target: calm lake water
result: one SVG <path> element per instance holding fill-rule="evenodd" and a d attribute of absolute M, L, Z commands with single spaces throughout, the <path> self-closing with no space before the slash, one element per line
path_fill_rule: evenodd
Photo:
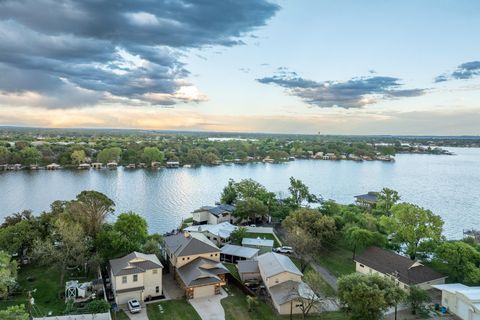
<path fill-rule="evenodd" d="M 132 210 L 144 216 L 148 222 L 150 231 L 163 233 L 177 227 L 183 218 L 189 217 L 191 211 L 203 205 L 211 205 L 218 200 L 222 189 L 230 177 L 236 180 L 251 178 L 263 184 L 271 191 L 286 193 L 290 175 L 303 180 L 315 193 L 342 203 L 352 203 L 355 195 L 387 187 L 398 190 L 404 201 L 416 203 L 442 216 L 445 222 L 445 235 L 450 238 L 462 237 L 462 230 L 468 228 L 480 228 L 480 149 L 450 148 L 456 156 L 405 154 L 397 155 L 394 163 L 379 162 L 327 161 L 299 160 L 282 164 L 256 164 L 174 169 L 163 169 L 158 171 L 142 170 L 119 170 L 81 171 L 74 170 L 5 172 L 0 174 L 0 218 L 23 209 L 30 209 L 37 213 L 49 208 L 49 204 L 55 200 L 69 200 L 83 190 L 96 190 L 104 193 L 116 202 L 116 213 Z"/>

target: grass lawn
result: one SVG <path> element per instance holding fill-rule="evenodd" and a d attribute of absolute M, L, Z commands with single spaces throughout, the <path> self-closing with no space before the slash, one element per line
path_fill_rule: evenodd
<path fill-rule="evenodd" d="M 229 285 L 227 289 L 229 296 L 221 300 L 222 306 L 224 307 L 226 320 L 258 320 L 289 319 L 289 316 L 281 316 L 277 315 L 271 306 L 260 300 L 258 304 L 251 312 L 248 312 L 248 306 L 246 300 L 246 295 L 235 286 Z M 320 315 L 311 315 L 306 319 L 319 320 L 346 320 L 350 319 L 343 313 L 339 312 L 327 312 Z M 302 319 L 301 315 L 293 316 L 293 319 Z"/>
<path fill-rule="evenodd" d="M 344 246 L 339 242 L 336 246 L 329 250 L 326 250 L 317 256 L 316 255 L 316 260 L 319 264 L 328 269 L 331 273 L 337 277 L 355 272 L 355 264 L 352 258 L 353 255 L 351 250 Z"/>
<path fill-rule="evenodd" d="M 60 298 L 60 294 L 63 293 L 65 283 L 60 285 L 60 274 L 58 270 L 42 266 L 34 265 L 26 265 L 20 267 L 17 280 L 20 287 L 18 293 L 0 304 L 0 309 L 4 309 L 12 305 L 27 304 L 28 295 L 28 291 L 37 290 L 31 293 L 35 300 L 35 307 L 33 311 L 33 316 L 46 316 L 50 311 L 54 315 L 61 315 L 64 311 L 66 306 L 63 299 Z M 83 281 L 93 280 L 91 278 L 79 277 L 72 273 L 65 274 L 65 281 L 72 279 Z"/>
<path fill-rule="evenodd" d="M 321 292 L 327 297 L 332 297 L 336 295 L 336 293 L 334 289 L 320 276 L 319 278 L 320 282 Z M 290 258 L 295 264 L 301 270 L 300 261 L 298 258 L 294 257 L 290 257 Z M 305 274 L 306 273 L 311 271 L 316 272 L 310 265 L 308 265 L 303 273 Z"/>
<path fill-rule="evenodd" d="M 182 320 L 186 319 L 191 320 L 201 320 L 200 316 L 197 313 L 193 307 L 184 299 L 177 300 L 170 300 L 157 303 L 147 304 L 147 313 L 149 320 Z"/>
<path fill-rule="evenodd" d="M 248 238 L 258 238 L 270 240 L 274 240 L 274 247 L 278 247 L 281 246 L 274 235 L 269 233 L 252 233 L 248 232 L 245 237 Z"/>
<path fill-rule="evenodd" d="M 126 311 L 121 310 L 120 311 L 114 314 L 113 312 L 111 313 L 112 317 L 113 320 L 129 320 L 129 318 L 125 312 Z"/>
<path fill-rule="evenodd" d="M 240 277 L 238 271 L 237 265 L 235 264 L 224 262 L 223 261 L 224 266 L 228 269 L 231 275 L 235 277 L 235 278 L 240 280 Z"/>

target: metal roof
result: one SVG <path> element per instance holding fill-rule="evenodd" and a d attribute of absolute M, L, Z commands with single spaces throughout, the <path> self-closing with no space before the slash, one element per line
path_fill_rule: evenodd
<path fill-rule="evenodd" d="M 298 282 L 289 280 L 273 286 L 269 288 L 269 293 L 272 298 L 279 306 L 286 303 L 299 298 L 309 299 L 313 299 L 317 300 L 318 298 L 312 290 L 307 284 L 303 282 Z"/>
<path fill-rule="evenodd" d="M 248 245 L 256 246 L 273 247 L 274 243 L 274 240 L 255 238 L 243 238 L 242 240 L 242 244 L 243 246 Z"/>
<path fill-rule="evenodd" d="M 257 260 L 258 260 L 259 267 L 262 272 L 266 277 L 270 277 L 279 274 L 283 272 L 287 272 L 302 276 L 304 275 L 302 273 L 291 260 L 290 258 L 284 255 L 278 254 L 273 252 L 269 252 L 262 255 L 258 256 Z"/>
<path fill-rule="evenodd" d="M 239 273 L 259 273 L 260 271 L 258 265 L 258 261 L 254 260 L 242 260 L 237 262 L 237 266 Z"/>
<path fill-rule="evenodd" d="M 259 249 L 252 248 L 235 245 L 229 244 L 228 244 L 221 248 L 221 253 L 225 255 L 230 255 L 250 259 L 254 257 L 258 254 L 259 250 Z"/>
<path fill-rule="evenodd" d="M 229 238 L 232 232 L 237 229 L 237 227 L 228 222 L 221 222 L 223 223 L 215 224 L 210 224 L 198 225 L 190 226 L 184 229 L 185 231 L 192 232 L 201 232 L 199 233 L 207 232 L 225 239 Z"/>

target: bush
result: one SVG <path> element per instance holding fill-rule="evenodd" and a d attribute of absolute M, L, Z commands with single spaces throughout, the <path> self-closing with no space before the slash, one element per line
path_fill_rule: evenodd
<path fill-rule="evenodd" d="M 94 314 L 99 313 L 104 313 L 109 311 L 110 309 L 110 304 L 106 301 L 102 299 L 98 300 L 94 300 L 88 304 L 88 308 L 87 306 L 89 312 Z"/>

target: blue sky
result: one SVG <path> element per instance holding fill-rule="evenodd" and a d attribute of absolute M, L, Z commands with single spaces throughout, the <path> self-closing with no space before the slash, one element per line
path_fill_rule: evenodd
<path fill-rule="evenodd" d="M 155 2 L 139 1 L 137 6 L 125 5 L 115 10 L 107 1 L 98 6 L 79 6 L 67 0 L 62 8 L 48 0 L 4 2 L 0 6 L 0 52 L 0 70 L 5 76 L 0 82 L 0 124 L 57 127 L 115 127 L 157 129 L 353 134 L 480 134 L 480 43 L 477 39 L 480 28 L 480 1 L 327 1 L 323 0 L 241 1 L 212 1 Z M 49 7 L 49 12 L 62 12 L 66 24 L 53 23 L 47 19 L 31 18 L 36 6 Z M 110 29 L 99 22 L 104 10 L 111 10 Z"/>

